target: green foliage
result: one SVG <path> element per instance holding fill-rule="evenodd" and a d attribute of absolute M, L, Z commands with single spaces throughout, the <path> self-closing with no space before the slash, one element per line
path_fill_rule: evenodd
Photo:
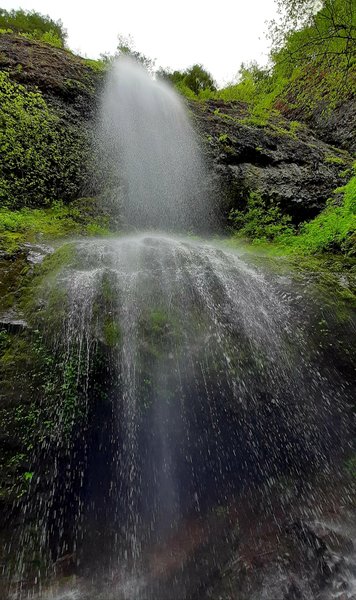
<path fill-rule="evenodd" d="M 279 236 L 293 233 L 293 228 L 291 224 L 291 218 L 287 215 L 282 214 L 279 206 L 275 204 L 266 205 L 258 192 L 251 192 L 247 201 L 246 209 L 244 211 L 240 210 L 232 210 L 229 215 L 229 219 L 234 229 L 238 230 L 239 235 L 255 240 L 273 240 Z"/>
<path fill-rule="evenodd" d="M 88 235 L 104 235 L 109 233 L 107 219 L 103 216 L 93 216 L 72 205 L 66 206 L 57 201 L 51 208 L 45 209 L 32 209 L 26 208 L 16 211 L 6 208 L 0 208 L 0 249 L 10 253 L 14 252 L 25 242 L 34 242 L 44 238 L 48 240 L 55 237 L 62 237 L 75 234 Z"/>
<path fill-rule="evenodd" d="M 74 125 L 64 125 L 60 120 L 49 108 L 41 93 L 36 91 L 29 91 L 23 86 L 11 80 L 7 73 L 0 71 L 0 205 L 13 208 L 19 208 L 23 206 L 47 206 L 54 199 L 70 200 L 79 196 L 87 176 L 90 146 L 88 137 L 83 129 Z"/>
<path fill-rule="evenodd" d="M 237 81 L 236 83 L 230 85 L 223 89 L 218 91 L 217 96 L 218 97 L 226 101 L 237 101 L 256 104 L 257 100 L 263 96 L 267 96 L 270 92 L 274 91 L 270 83 L 270 70 L 259 67 L 255 61 L 247 65 L 242 64 L 239 71 Z M 272 99 L 271 101 L 266 104 L 272 104 Z"/>
<path fill-rule="evenodd" d="M 282 24 L 282 35 L 278 44 L 275 40 L 276 48 L 272 53 L 272 59 L 274 64 L 273 73 L 277 80 L 284 79 L 284 85 L 279 94 L 277 108 L 301 109 L 307 117 L 315 108 L 330 111 L 350 96 L 355 83 L 356 29 L 356 12 L 350 8 L 354 0 L 324 0 L 320 9 L 317 13 L 308 0 L 282 0 L 289 15 L 289 24 Z M 305 13 L 298 10 L 297 5 L 304 5 Z"/>
<path fill-rule="evenodd" d="M 107 61 L 103 59 L 94 59 L 84 58 L 83 60 L 84 64 L 90 68 L 95 72 L 97 73 L 101 73 L 105 72 L 108 68 L 108 61 Z"/>
<path fill-rule="evenodd" d="M 118 323 L 114 320 L 110 318 L 107 318 L 104 323 L 103 330 L 104 340 L 107 345 L 112 348 L 117 347 L 120 342 L 121 338 L 121 330 Z"/>
<path fill-rule="evenodd" d="M 67 34 L 61 22 L 52 20 L 49 16 L 45 16 L 33 11 L 26 11 L 21 9 L 8 11 L 4 9 L 0 9 L 0 30 L 9 31 L 20 34 L 24 34 L 32 39 L 36 39 L 49 44 L 60 48 L 64 48 Z"/>
<path fill-rule="evenodd" d="M 117 51 L 115 56 L 126 55 L 133 57 L 137 61 L 141 63 L 148 71 L 152 72 L 154 68 L 155 63 L 155 59 L 152 59 L 140 52 L 135 48 L 135 44 L 133 39 L 131 36 L 127 37 L 120 35 L 118 37 L 118 42 Z"/>
<path fill-rule="evenodd" d="M 316 218 L 309 222 L 302 225 L 297 236 L 285 241 L 293 252 L 300 252 L 306 254 L 313 254 L 327 252 L 340 252 L 350 256 L 356 256 L 356 176 L 354 176 L 346 186 L 335 191 L 344 196 L 341 200 L 338 198 L 329 200 L 327 206 Z"/>
<path fill-rule="evenodd" d="M 308 61 L 314 61 L 318 58 L 339 55 L 346 59 L 344 64 L 346 71 L 355 60 L 356 40 L 356 18 L 354 0 L 323 0 L 317 5 L 314 0 L 278 0 L 279 11 L 281 18 L 279 22 L 272 23 L 270 31 L 274 46 L 277 50 L 281 49 L 285 58 L 289 57 L 292 62 L 293 68 Z"/>
<path fill-rule="evenodd" d="M 289 113 L 293 109 L 308 117 L 316 110 L 322 110 L 325 114 L 348 99 L 355 88 L 356 44 L 356 11 L 352 9 L 353 0 L 323 0 L 320 10 L 315 12 L 316 3 L 312 0 L 280 0 L 279 4 L 283 18 L 278 24 L 272 23 L 270 27 L 270 33 L 273 43 L 270 68 L 266 69 L 260 67 L 255 63 L 241 66 L 236 82 L 214 93 L 209 97 L 229 101 L 238 101 L 246 103 L 249 111 L 249 123 L 266 125 L 275 110 Z"/>
<path fill-rule="evenodd" d="M 145 67 L 150 73 L 153 73 L 155 65 L 155 60 L 148 57 L 136 49 L 134 39 L 130 36 L 126 37 L 120 34 L 118 36 L 118 44 L 114 54 L 101 54 L 100 60 L 94 61 L 87 59 L 88 66 L 94 67 L 96 71 L 106 70 L 114 60 L 120 56 L 130 56 Z"/>
<path fill-rule="evenodd" d="M 216 85 L 211 74 L 202 67 L 202 65 L 196 64 L 191 67 L 183 71 L 178 71 L 178 70 L 171 72 L 167 70 L 161 69 L 157 72 L 157 76 L 163 79 L 169 80 L 177 89 L 181 93 L 190 99 L 208 99 L 216 89 Z"/>
<path fill-rule="evenodd" d="M 258 194 L 251 194 L 245 211 L 233 210 L 230 214 L 230 221 L 240 236 L 248 237 L 256 242 L 273 241 L 286 253 L 291 253 L 305 255 L 328 253 L 341 253 L 349 257 L 356 257 L 356 174 L 344 187 L 335 190 L 336 197 L 329 200 L 326 207 L 319 215 L 309 222 L 302 224 L 297 231 L 291 226 L 289 217 L 282 214 L 278 206 L 267 206 Z"/>
<path fill-rule="evenodd" d="M 197 95 L 201 92 L 205 90 L 210 90 L 214 91 L 216 89 L 214 81 L 212 77 L 201 65 L 195 64 L 184 72 L 184 84 L 190 89 Z"/>

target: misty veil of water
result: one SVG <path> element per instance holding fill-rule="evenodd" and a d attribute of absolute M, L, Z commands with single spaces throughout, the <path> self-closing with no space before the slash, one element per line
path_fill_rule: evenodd
<path fill-rule="evenodd" d="M 98 132 L 100 141 L 101 159 L 112 183 L 113 200 L 124 217 L 124 222 L 138 229 L 147 228 L 188 231 L 193 228 L 206 231 L 212 224 L 212 209 L 208 201 L 209 193 L 208 176 L 201 157 L 196 137 L 189 119 L 183 101 L 166 82 L 153 80 L 144 67 L 126 56 L 116 62 L 110 73 L 102 99 Z"/>
<path fill-rule="evenodd" d="M 300 598 L 307 600 L 339 598 L 337 585 L 348 599 L 355 590 L 355 556 L 350 548 L 325 583 L 324 595 L 315 596 L 316 575 L 298 566 L 306 550 L 292 560 L 297 573 L 288 585 L 290 549 L 284 548 L 282 556 L 259 587 L 242 596 L 232 576 L 230 592 L 212 593 L 222 574 L 245 569 L 244 581 L 249 578 L 254 561 L 239 562 L 240 549 L 258 544 L 274 526 L 279 541 L 283 524 L 297 518 L 320 519 L 325 506 L 345 505 L 347 493 L 328 488 L 351 445 L 350 426 L 351 377 L 342 352 L 352 326 L 347 314 L 340 325 L 335 312 L 306 280 L 269 268 L 267 263 L 215 241 L 199 240 L 176 232 L 197 227 L 207 230 L 212 226 L 212 209 L 206 194 L 206 171 L 188 115 L 181 99 L 164 83 L 153 81 L 142 67 L 128 59 L 119 61 L 109 74 L 101 105 L 99 136 L 114 202 L 126 225 L 146 231 L 105 239 L 71 242 L 68 263 L 53 277 L 46 278 L 39 291 L 37 315 L 51 340 L 54 354 L 64 360 L 63 395 L 65 399 L 68 364 L 77 394 L 70 404 L 74 427 L 67 435 L 68 407 L 64 400 L 55 407 L 53 439 L 39 450 L 38 465 L 51 464 L 38 478 L 38 490 L 24 510 L 21 544 L 12 597 L 63 600 L 202 600 L 206 599 L 281 600 Z M 257 553 L 260 561 L 275 549 L 266 542 Z M 327 322 L 339 342 L 335 346 L 324 333 Z M 56 298 L 56 303 L 49 326 L 45 316 Z M 46 557 L 45 568 L 34 557 Z M 35 572 L 35 579 L 26 579 L 26 572 Z M 36 516 L 36 529 L 29 516 Z M 43 480 L 51 493 L 45 494 Z"/>

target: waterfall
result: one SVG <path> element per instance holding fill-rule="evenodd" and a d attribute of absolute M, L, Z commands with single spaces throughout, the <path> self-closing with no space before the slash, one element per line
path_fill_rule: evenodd
<path fill-rule="evenodd" d="M 303 559 L 302 539 L 320 540 L 300 519 L 315 519 L 323 507 L 334 508 L 351 498 L 348 486 L 331 490 L 325 482 L 341 473 L 344 457 L 352 444 L 350 431 L 352 383 L 342 352 L 351 321 L 344 313 L 342 320 L 308 279 L 288 273 L 258 257 L 228 248 L 225 242 L 188 236 L 189 230 L 214 231 L 215 218 L 208 177 L 184 103 L 165 83 L 154 81 L 141 66 L 122 58 L 111 69 L 101 101 L 98 136 L 102 168 L 116 213 L 128 228 L 142 231 L 109 238 L 71 241 L 62 247 L 65 260 L 39 282 L 29 322 L 53 358 L 50 369 L 40 371 L 46 411 L 41 445 L 36 449 L 34 487 L 22 513 L 22 527 L 18 538 L 19 558 L 11 598 L 131 600 L 209 600 L 213 585 L 227 569 L 238 568 L 240 587 L 217 598 L 266 599 L 250 585 L 248 549 L 255 544 L 258 560 L 272 552 L 269 543 L 260 551 L 258 543 L 270 535 L 276 545 L 283 538 L 286 520 L 297 519 L 289 528 L 299 540 L 292 558 L 287 541 L 263 584 L 275 598 L 312 598 L 318 582 L 304 563 L 287 590 L 288 576 Z M 323 598 L 330 599 L 350 561 L 339 564 L 323 588 Z M 318 566 L 332 562 L 322 545 L 314 551 Z M 327 318 L 339 345 L 334 348 L 323 332 Z M 304 595 L 285 596 L 292 587 Z M 343 575 L 342 586 L 354 579 Z M 304 554 L 310 559 L 311 542 Z"/>
<path fill-rule="evenodd" d="M 105 173 L 105 186 L 110 180 L 112 199 L 121 215 L 124 223 L 137 229 L 148 228 L 187 231 L 191 229 L 208 230 L 215 224 L 212 203 L 209 199 L 211 188 L 195 135 L 182 99 L 166 82 L 154 80 L 142 66 L 129 57 L 122 57 L 116 61 L 108 77 L 101 104 L 97 138 L 100 156 L 100 170 Z"/>

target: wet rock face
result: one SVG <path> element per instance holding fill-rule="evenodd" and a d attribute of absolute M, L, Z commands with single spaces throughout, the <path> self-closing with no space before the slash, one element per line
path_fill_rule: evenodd
<path fill-rule="evenodd" d="M 325 142 L 347 150 L 352 153 L 356 153 L 356 98 L 352 97 L 335 108 L 331 110 L 322 103 L 318 104 L 308 115 L 303 106 L 296 108 L 292 96 L 290 105 L 281 102 L 279 107 L 282 113 L 289 119 L 301 120 L 309 125 L 319 138 Z"/>
<path fill-rule="evenodd" d="M 274 530 L 270 522 L 263 532 L 256 527 L 256 537 L 251 536 L 249 542 L 242 544 L 235 556 L 221 571 L 220 582 L 208 591 L 204 599 L 209 600 L 218 597 L 222 600 L 230 600 L 236 597 L 242 600 L 296 600 L 355 600 L 355 576 L 356 568 L 354 544 L 354 535 L 351 528 L 334 524 L 330 527 L 317 519 L 305 520 L 298 518 L 293 521 L 278 524 L 278 528 Z"/>
<path fill-rule="evenodd" d="M 294 125 L 280 117 L 262 126 L 253 125 L 248 121 L 247 109 L 241 102 L 227 103 L 210 101 L 204 104 L 191 103 L 190 107 L 194 114 L 197 126 L 205 145 L 207 157 L 211 164 L 217 180 L 223 189 L 222 212 L 226 214 L 230 208 L 243 209 L 250 192 L 259 192 L 266 203 L 279 203 L 282 211 L 291 215 L 296 223 L 312 218 L 322 210 L 334 189 L 345 184 L 344 173 L 351 166 L 352 158 L 344 151 L 339 151 L 316 138 L 312 132 L 303 125 Z"/>

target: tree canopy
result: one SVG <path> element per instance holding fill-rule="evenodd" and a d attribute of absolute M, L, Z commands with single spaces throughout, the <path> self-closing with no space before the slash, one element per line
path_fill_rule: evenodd
<path fill-rule="evenodd" d="M 194 95 L 198 96 L 200 92 L 207 90 L 214 91 L 216 90 L 216 85 L 212 76 L 208 71 L 204 69 L 202 65 L 198 64 L 194 64 L 193 66 L 183 71 L 176 70 L 172 72 L 172 71 L 161 69 L 157 72 L 157 76 L 170 81 L 179 89 L 183 92 L 185 88 L 191 91 Z"/>
<path fill-rule="evenodd" d="M 344 56 L 344 67 L 347 71 L 356 61 L 356 9 L 355 0 L 324 0 L 320 3 L 313 0 L 277 0 L 280 19 L 270 24 L 270 35 L 273 46 L 272 56 L 276 56 L 276 53 L 281 52 L 280 59 L 292 61 L 295 67 L 306 61 L 315 59 L 332 60 L 334 56 Z"/>

